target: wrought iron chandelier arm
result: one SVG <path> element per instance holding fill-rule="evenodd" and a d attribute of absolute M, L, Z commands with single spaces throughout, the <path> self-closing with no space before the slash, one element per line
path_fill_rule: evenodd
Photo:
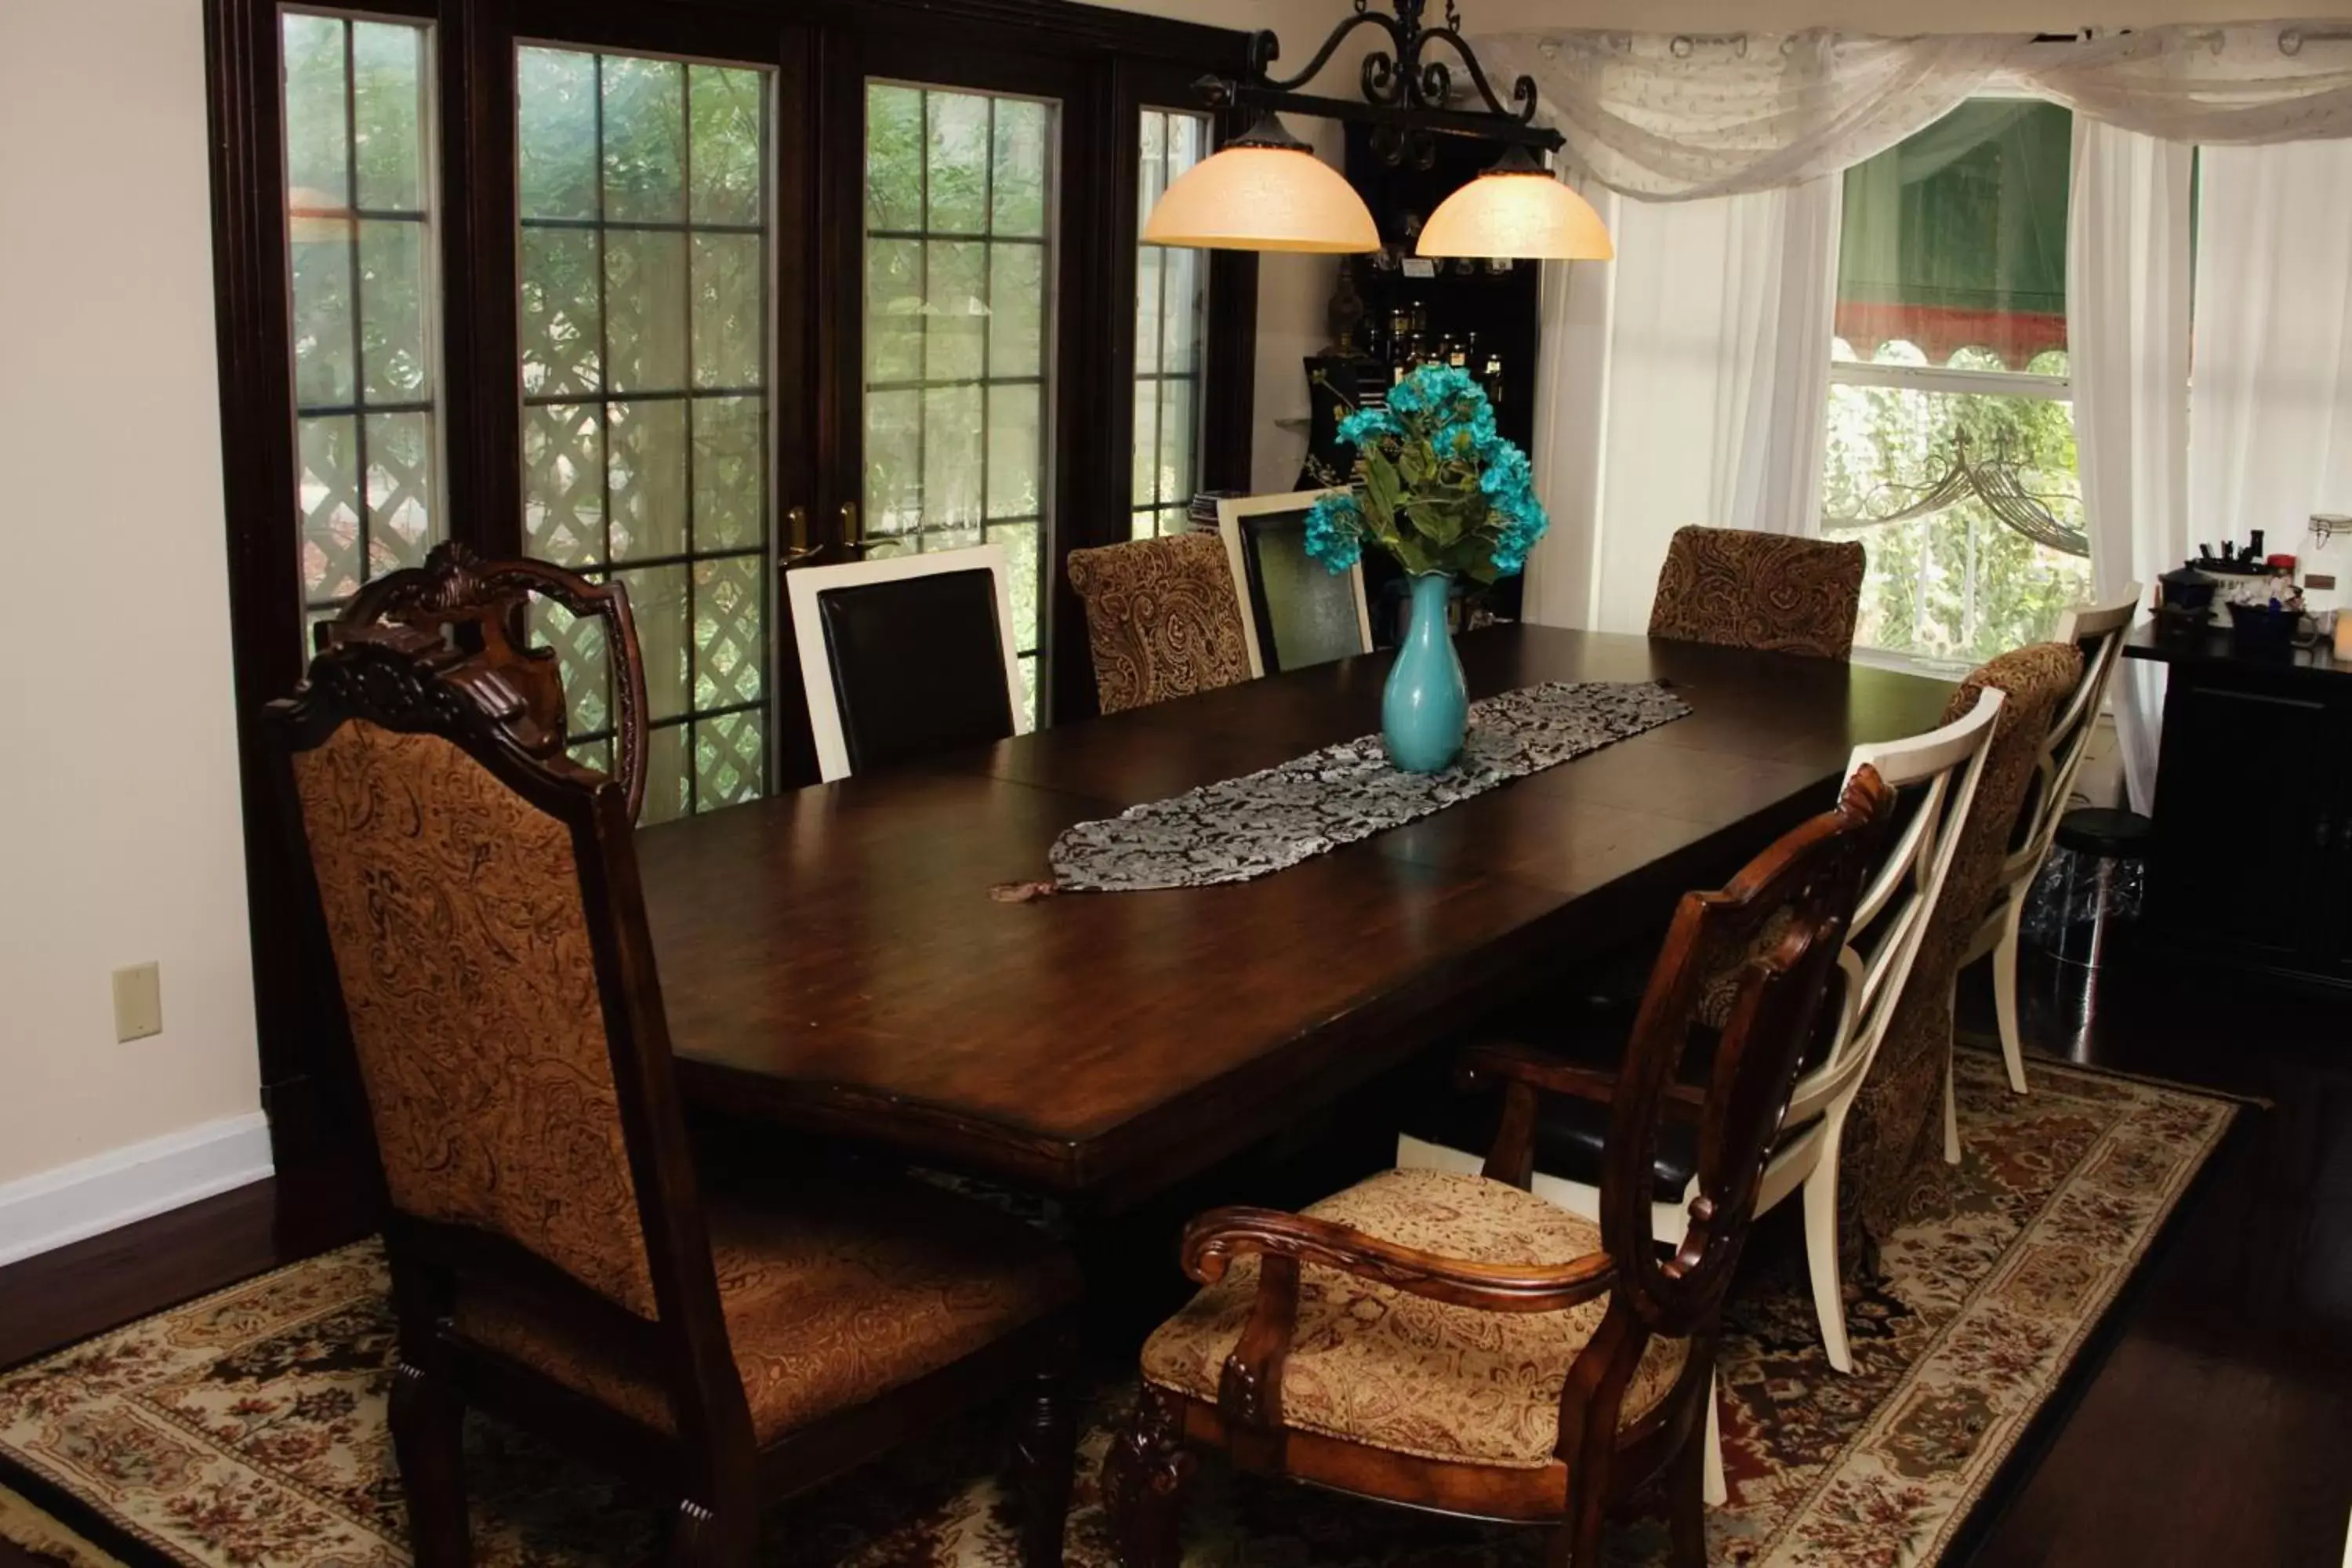
<path fill-rule="evenodd" d="M 1405 75 L 1419 79 L 1413 100 L 1419 107 L 1445 108 L 1453 87 L 1451 68 L 1441 60 L 1423 60 L 1422 55 L 1430 44 L 1442 41 L 1451 47 L 1468 74 L 1469 80 L 1490 112 L 1516 120 L 1522 124 L 1532 124 L 1538 107 L 1538 86 L 1531 76 L 1523 75 L 1514 79 L 1510 101 L 1507 105 L 1498 97 L 1469 44 L 1454 27 L 1449 26 L 1420 34 L 1412 43 L 1412 58 Z"/>
<path fill-rule="evenodd" d="M 1425 28 L 1421 22 L 1427 0 L 1391 0 L 1392 14 L 1359 0 L 1354 11 L 1336 26 L 1302 68 L 1291 76 L 1276 77 L 1272 68 L 1281 51 L 1277 35 L 1267 29 L 1254 34 L 1247 49 L 1246 74 L 1238 80 L 1211 76 L 1197 84 L 1206 101 L 1272 111 L 1286 110 L 1391 128 L 1403 137 L 1436 132 L 1558 152 L 1565 140 L 1555 128 L 1535 124 L 1538 93 L 1532 77 L 1516 78 L 1508 102 L 1499 96 L 1462 31 L 1457 6 L 1448 3 L 1444 26 Z M 1349 38 L 1369 26 L 1385 35 L 1390 47 L 1367 54 L 1360 70 L 1361 102 L 1303 92 Z M 1457 65 L 1428 55 L 1432 43 L 1442 43 L 1456 57 L 1484 108 L 1454 109 L 1449 104 Z"/>
<path fill-rule="evenodd" d="M 1294 91 L 1314 79 L 1331 59 L 1342 43 L 1366 26 L 1375 26 L 1388 34 L 1392 47 L 1402 52 L 1409 46 L 1406 32 L 1395 17 L 1380 12 L 1359 10 L 1336 26 L 1306 66 L 1293 77 L 1276 79 L 1270 74 L 1272 64 L 1279 56 L 1279 39 L 1272 30 L 1261 30 L 1253 37 L 1249 53 L 1251 85 L 1280 92 Z M 1365 60 L 1368 92 L 1370 69 L 1376 60 L 1393 60 L 1393 57 L 1374 55 Z"/>

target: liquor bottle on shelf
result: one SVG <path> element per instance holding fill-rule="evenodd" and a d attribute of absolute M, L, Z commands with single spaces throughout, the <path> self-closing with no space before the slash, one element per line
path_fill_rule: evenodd
<path fill-rule="evenodd" d="M 1498 406 L 1504 402 L 1505 387 L 1504 365 L 1499 352 L 1489 351 L 1479 375 L 1490 404 Z"/>

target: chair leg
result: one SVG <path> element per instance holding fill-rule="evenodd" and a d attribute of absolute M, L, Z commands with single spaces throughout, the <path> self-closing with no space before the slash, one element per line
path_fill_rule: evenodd
<path fill-rule="evenodd" d="M 1998 1028 L 2011 1089 L 2019 1095 L 2029 1092 L 2022 1062 L 2021 1039 L 2019 1027 L 2017 992 L 2021 929 L 2027 885 L 2012 889 L 2000 942 L 1990 958 Z"/>
<path fill-rule="evenodd" d="M 1182 1442 L 1181 1406 L 1177 1398 L 1148 1385 L 1143 1388 L 1130 1426 L 1116 1439 L 1105 1462 L 1102 1485 L 1115 1547 L 1121 1568 L 1177 1568 L 1181 1555 L 1181 1508 L 1197 1461 Z"/>
<path fill-rule="evenodd" d="M 1076 1426 L 1064 1369 L 1058 1363 L 1037 1373 L 1023 1399 L 1013 1446 L 1014 1471 L 1023 1506 L 1023 1557 L 1024 1568 L 1060 1568 L 1072 1485 Z"/>
<path fill-rule="evenodd" d="M 757 1559 L 758 1507 L 750 1498 L 733 1504 L 708 1505 L 690 1498 L 680 1501 L 673 1524 L 668 1556 L 669 1568 L 751 1568 Z"/>
<path fill-rule="evenodd" d="M 1601 1568 L 1604 1536 L 1602 1511 L 1597 1504 L 1559 1527 L 1550 1535 L 1546 1556 L 1546 1568 Z"/>
<path fill-rule="evenodd" d="M 1952 1047 L 1947 1047 L 1943 1089 L 1943 1119 L 1944 1137 L 1943 1158 L 1948 1164 L 1958 1165 L 1963 1158 L 1957 1121 L 1955 1078 L 1955 1060 Z"/>
<path fill-rule="evenodd" d="M 1947 994 L 1947 1022 L 1945 1029 L 1945 1066 L 1943 1091 L 1944 1158 L 1947 1163 L 1956 1165 L 1961 1163 L 1962 1154 L 1957 1121 L 1955 1079 L 1957 1046 L 1956 1028 L 1957 979 L 1955 975 Z"/>
<path fill-rule="evenodd" d="M 467 1513 L 462 1472 L 462 1408 L 443 1377 L 428 1370 L 434 1354 L 428 1348 L 413 1360 L 404 1350 L 395 1366 L 389 1401 L 388 1418 L 409 1516 L 413 1557 L 419 1568 L 462 1568 L 471 1561 Z"/>
<path fill-rule="evenodd" d="M 1828 1359 L 1835 1371 L 1850 1373 L 1853 1369 L 1845 1325 L 1838 1249 L 1838 1161 L 1841 1139 L 1835 1131 L 1824 1137 L 1820 1162 L 1805 1180 L 1802 1195 L 1808 1262 L 1815 1306 Z"/>
<path fill-rule="evenodd" d="M 1703 1500 L 1707 1507 L 1725 1507 L 1729 1500 L 1721 1442 L 1719 1380 L 1711 1373 L 1704 1442 L 1705 1451 Z"/>
<path fill-rule="evenodd" d="M 1713 1387 L 1710 1384 L 1710 1417 L 1703 1428 L 1691 1434 L 1667 1468 L 1664 1483 L 1670 1535 L 1670 1563 L 1673 1568 L 1704 1568 L 1706 1561 L 1706 1470 L 1714 1447 Z"/>

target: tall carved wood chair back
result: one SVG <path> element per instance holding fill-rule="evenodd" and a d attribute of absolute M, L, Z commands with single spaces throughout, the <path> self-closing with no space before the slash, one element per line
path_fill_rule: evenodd
<path fill-rule="evenodd" d="M 1603 1517 L 1655 1479 L 1668 1486 L 1677 1564 L 1704 1562 L 1701 1475 L 1720 1310 L 1815 1017 L 1828 992 L 1893 796 L 1867 768 L 1850 777 L 1838 807 L 1787 835 L 1719 892 L 1689 894 L 1681 904 L 1644 997 L 1625 1074 L 1613 1079 L 1516 1048 L 1473 1052 L 1465 1074 L 1506 1093 L 1500 1127 L 1481 1174 L 1392 1171 L 1297 1214 L 1255 1208 L 1216 1209 L 1188 1226 L 1181 1257 L 1203 1290 L 1145 1347 L 1143 1399 L 1104 1472 L 1115 1537 L 1129 1568 L 1167 1568 L 1178 1556 L 1178 1508 L 1199 1447 L 1223 1447 L 1241 1468 L 1420 1508 L 1556 1527 L 1551 1563 L 1598 1564 Z M 1606 1100 L 1612 1114 L 1603 1213 L 1598 1228 L 1528 1194 L 1538 1100 L 1549 1094 Z M 1668 1117 L 1697 1125 L 1702 1167 L 1683 1245 L 1664 1257 L 1651 1237 L 1652 1164 Z M 1735 993 L 1704 1090 L 1678 1082 L 1712 980 L 1733 971 Z"/>
<path fill-rule="evenodd" d="M 2076 647 L 2082 658 L 2081 674 L 2048 724 L 2009 853 L 2000 868 L 1988 905 L 1962 960 L 1963 964 L 1991 956 L 1997 1025 L 2011 1089 L 2027 1092 L 2018 1018 L 2016 981 L 2021 931 L 2026 900 L 2047 858 L 2095 735 L 2105 692 L 2121 659 L 2121 648 L 2137 611 L 2141 589 L 2135 581 L 2111 600 L 2072 607 L 2063 616 L 2054 641 Z"/>
<path fill-rule="evenodd" d="M 314 660 L 303 689 L 272 708 L 284 749 L 299 863 L 309 865 L 391 1214 L 385 1232 L 408 1344 L 422 1345 L 473 1281 L 544 1313 L 564 1331 L 617 1346 L 620 1360 L 670 1392 L 678 1428 L 691 1439 L 751 1441 L 745 1397 L 730 1353 L 677 1090 L 666 1020 L 639 890 L 631 816 L 619 784 L 562 755 L 535 755 L 530 703 L 508 663 L 470 653 L 424 626 L 352 626 Z"/>
<path fill-rule="evenodd" d="M 1677 911 L 1635 1021 L 1623 1073 L 1615 1089 L 1601 1188 L 1602 1238 L 1620 1271 L 1618 1291 L 1656 1332 L 1686 1333 L 1711 1325 L 1757 1204 L 1762 1178 L 1825 996 L 1831 994 L 1873 854 L 1890 814 L 1895 794 L 1867 763 L 1848 777 L 1840 808 L 1787 836 L 1719 891 L 1686 894 Z M 1698 1110 L 1698 1170 L 1685 1201 L 1690 1223 L 1670 1258 L 1661 1258 L 1650 1224 L 1659 1137 L 1669 1116 L 1690 1110 L 1681 1070 L 1706 1027 L 1707 993 L 1728 972 L 1736 980 L 1728 1017 L 1717 1037 Z"/>
<path fill-rule="evenodd" d="M 722 1192 L 707 1209 L 690 1157 L 624 791 L 615 780 L 543 750 L 514 665 L 458 646 L 436 624 L 347 627 L 314 661 L 305 687 L 272 709 L 297 863 L 307 865 L 364 1121 L 376 1152 L 400 1336 L 391 1415 L 419 1568 L 447 1568 L 468 1556 L 459 1429 L 466 1405 L 485 1404 L 551 1440 L 681 1497 L 671 1560 L 681 1568 L 750 1568 L 763 1495 L 804 1487 L 1025 1381 L 1017 1464 L 1026 1499 L 1023 1554 L 1028 1568 L 1059 1563 L 1073 1432 L 1061 1390 L 1078 1282 L 1075 1263 L 1030 1226 L 947 1194 L 878 1174 L 792 1173 L 763 1193 Z"/>
<path fill-rule="evenodd" d="M 363 627 L 399 626 L 436 632 L 460 650 L 498 669 L 523 703 L 514 731 L 528 753 L 541 761 L 564 752 L 575 730 L 610 730 L 614 766 L 633 821 L 641 812 L 647 780 L 647 709 L 641 651 L 626 590 L 620 583 L 597 584 L 562 567 L 531 559 L 486 560 L 459 542 L 436 545 L 421 567 L 398 570 L 366 584 L 334 619 L 320 624 L 317 636 L 322 648 Z M 567 692 L 557 649 L 530 644 L 535 620 L 542 635 L 575 637 L 584 673 Z"/>

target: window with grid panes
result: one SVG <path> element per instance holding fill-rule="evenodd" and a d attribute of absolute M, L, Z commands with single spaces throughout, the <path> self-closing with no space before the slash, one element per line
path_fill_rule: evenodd
<path fill-rule="evenodd" d="M 1136 371 L 1131 509 L 1133 537 L 1185 531 L 1189 503 L 1199 487 L 1199 457 L 1208 269 L 1201 251 L 1144 245 L 1139 247 L 1135 348 Z M 1168 185 L 1209 154 L 1210 121 L 1206 115 L 1150 108 L 1141 111 L 1138 231 Z"/>
<path fill-rule="evenodd" d="M 2076 473 L 2065 300 L 2072 119 L 2065 108 L 2021 99 L 1979 99 L 1845 174 L 1822 504 L 1824 534 L 1864 542 L 1868 557 L 1856 646 L 1964 666 L 2050 636 L 2063 607 L 2089 597 L 2091 569 Z M 1972 489 L 1928 510 L 1928 499 L 1962 455 L 2004 473 L 2036 525 L 2031 533 Z"/>
<path fill-rule="evenodd" d="M 417 24 L 289 10 L 280 18 L 289 284 L 304 628 L 329 616 L 370 579 L 420 562 L 441 531 L 436 358 L 437 342 L 429 28 Z"/>
<path fill-rule="evenodd" d="M 876 81 L 867 84 L 864 531 L 870 559 L 897 550 L 933 551 L 997 542 L 1010 562 L 1014 632 L 1029 717 L 1035 722 L 1048 497 L 1056 105 L 1034 99 Z"/>
<path fill-rule="evenodd" d="M 772 621 L 769 331 L 771 275 L 770 74 L 763 69 L 529 46 L 518 54 L 518 163 L 524 531 L 528 552 L 627 586 L 643 653 L 650 721 L 646 824 L 744 801 L 763 793 L 768 774 L 766 666 Z M 614 716 L 602 626 L 542 605 L 535 631 L 559 652 L 571 700 L 574 756 L 593 766 L 609 767 Z"/>

